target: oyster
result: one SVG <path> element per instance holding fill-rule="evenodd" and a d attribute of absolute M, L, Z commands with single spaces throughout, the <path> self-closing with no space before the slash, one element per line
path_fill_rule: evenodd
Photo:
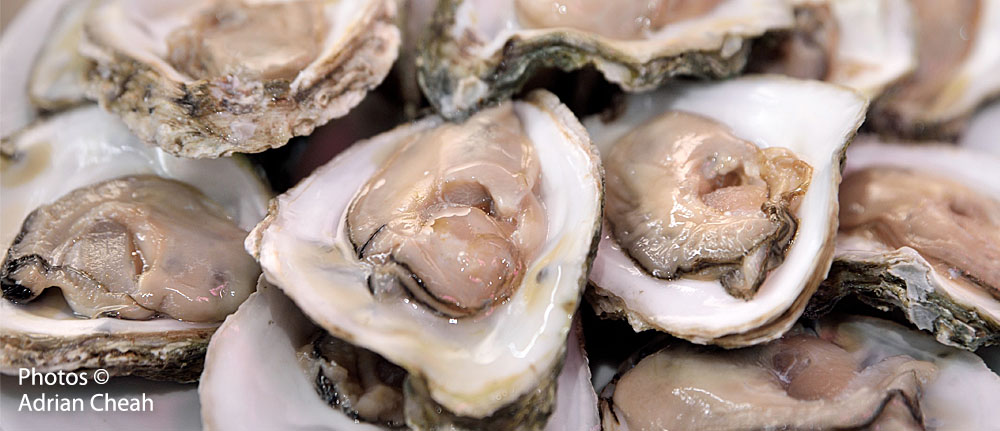
<path fill-rule="evenodd" d="M 747 68 L 749 72 L 779 73 L 802 79 L 818 79 L 850 87 L 870 98 L 880 95 L 886 87 L 913 71 L 916 66 L 916 35 L 910 3 L 906 0 L 796 0 L 796 26 L 788 31 L 779 31 L 755 44 Z"/>
<path fill-rule="evenodd" d="M 97 0 L 72 1 L 63 6 L 44 46 L 35 59 L 28 83 L 28 95 L 34 105 L 44 110 L 57 111 L 86 102 L 86 73 L 91 64 L 76 51 L 82 36 L 85 17 L 97 4 Z"/>
<path fill-rule="evenodd" d="M 418 59 L 420 84 L 431 103 L 447 118 L 463 117 L 479 106 L 508 97 L 519 89 L 536 69 L 554 66 L 567 71 L 593 64 L 607 79 L 630 91 L 648 90 L 677 75 L 716 77 L 734 75 L 745 65 L 750 39 L 767 31 L 792 26 L 791 7 L 783 1 L 630 1 L 613 3 L 582 0 L 563 2 L 547 0 L 452 0 L 440 2 L 432 26 L 432 32 Z"/>
<path fill-rule="evenodd" d="M 358 414 L 356 409 L 379 410 L 384 414 L 402 416 L 403 410 L 396 397 L 399 393 L 392 373 L 379 372 L 369 367 L 382 363 L 383 369 L 392 370 L 392 366 L 373 353 L 332 337 L 314 324 L 278 289 L 263 281 L 257 290 L 219 329 L 210 344 L 199 388 L 203 425 L 208 430 L 259 428 L 279 429 L 384 430 L 385 421 L 368 419 Z M 543 430 L 548 431 L 595 431 L 599 428 L 596 396 L 591 381 L 578 320 L 568 337 L 566 357 L 557 382 L 557 407 Z M 340 357 L 343 363 L 353 361 L 362 372 L 374 374 L 367 384 L 360 381 L 343 385 L 348 391 L 356 391 L 367 385 L 365 394 L 352 400 L 348 395 L 332 391 L 330 381 L 352 375 L 345 367 L 335 367 L 332 363 L 318 361 L 314 354 L 317 340 L 322 340 L 322 349 Z M 336 405 L 328 405 L 323 396 L 330 396 Z M 251 417 L 244 414 L 248 409 L 258 413 Z M 386 384 L 372 384 L 370 380 L 380 380 Z M 265 374 L 253 370 L 269 369 Z M 276 398 L 265 394 L 282 394 Z M 316 382 L 327 382 L 327 387 Z"/>
<path fill-rule="evenodd" d="M 570 112 L 551 94 L 536 91 L 523 101 L 508 102 L 478 113 L 463 124 L 451 124 L 432 116 L 353 146 L 273 202 L 267 218 L 247 237 L 247 249 L 259 258 L 267 280 L 279 286 L 318 325 L 339 338 L 375 352 L 410 372 L 405 391 L 407 424 L 419 429 L 441 426 L 540 429 L 553 409 L 553 392 L 572 315 L 578 304 L 599 223 L 602 190 L 600 165 L 585 132 Z"/>
<path fill-rule="evenodd" d="M 880 133 L 900 136 L 911 139 L 937 139 L 954 140 L 962 131 L 968 118 L 980 104 L 1000 94 L 1000 79 L 994 71 L 1000 66 L 1000 0 L 964 0 L 945 5 L 932 0 L 911 0 L 917 22 L 918 65 L 914 73 L 889 90 L 885 96 L 872 105 L 871 126 Z"/>
<path fill-rule="evenodd" d="M 111 111 L 119 115 L 139 137 L 173 154 L 189 157 L 216 157 L 237 152 L 258 152 L 283 145 L 293 136 L 310 134 L 314 128 L 346 113 L 386 76 L 397 53 L 400 35 L 394 24 L 396 6 L 392 0 L 247 2 L 231 0 L 154 3 L 114 0 L 104 2 L 87 16 L 80 52 L 97 63 L 89 73 L 91 84 L 90 95 Z"/>
<path fill-rule="evenodd" d="M 933 332 L 940 342 L 972 350 L 1000 342 L 1000 233 L 1000 183 L 992 173 L 1000 164 L 996 157 L 948 146 L 925 146 L 910 148 L 904 145 L 878 144 L 871 138 L 849 149 L 840 198 L 842 208 L 834 262 L 828 278 L 813 300 L 810 313 L 819 314 L 831 308 L 841 297 L 851 294 L 883 310 L 898 307 L 917 328 Z"/>
<path fill-rule="evenodd" d="M 592 271 L 587 297 L 599 315 L 626 318 L 635 330 L 656 329 L 698 343 L 711 343 L 733 348 L 777 338 L 795 322 L 828 269 L 832 255 L 837 210 L 836 197 L 844 149 L 863 119 L 866 103 L 861 96 L 833 85 L 780 77 L 758 76 L 706 84 L 676 83 L 654 93 L 629 96 L 622 117 L 606 123 L 597 116 L 584 121 L 604 158 L 607 177 L 606 223 Z"/>
<path fill-rule="evenodd" d="M 875 429 L 912 430 L 935 429 L 988 429 L 1000 419 L 993 406 L 1000 401 L 1000 379 L 974 354 L 942 346 L 920 333 L 877 318 L 851 317 L 838 321 L 822 321 L 813 329 L 799 328 L 770 343 L 741 350 L 721 351 L 677 342 L 623 366 L 627 369 L 602 391 L 602 418 L 604 430 L 698 429 L 729 430 L 758 429 Z"/>
<path fill-rule="evenodd" d="M 189 283 L 189 278 L 156 279 L 176 272 L 161 270 L 177 263 L 161 261 L 164 244 L 179 245 L 176 233 L 158 239 L 161 227 L 174 222 L 174 214 L 193 210 L 168 206 L 165 212 L 149 212 L 149 208 L 123 206 L 106 201 L 103 207 L 106 218 L 96 217 L 96 223 L 86 224 L 72 217 L 94 207 L 85 204 L 121 194 L 146 193 L 178 201 L 186 195 L 190 205 L 212 207 L 216 217 L 196 223 L 200 228 L 236 223 L 229 228 L 238 243 L 241 234 L 263 216 L 269 191 L 244 159 L 193 161 L 172 157 L 137 140 L 120 121 L 93 105 L 66 111 L 36 125 L 3 142 L 1 194 L 5 209 L 0 240 L 11 247 L 3 269 L 3 296 L 24 302 L 52 284 L 67 289 L 100 283 L 102 292 L 113 283 L 134 284 L 140 292 L 161 283 Z M 48 292 L 25 304 L 15 304 L 7 299 L 0 300 L 0 372 L 14 375 L 21 366 L 46 371 L 105 368 L 113 375 L 132 375 L 188 382 L 197 379 L 208 340 L 222 316 L 181 314 L 176 317 L 207 322 L 181 321 L 152 314 L 175 315 L 174 303 L 168 297 L 131 299 L 118 293 L 91 295 L 68 289 L 64 296 Z M 230 285 L 223 288 L 236 303 L 253 289 L 253 278 L 247 286 Z M 95 259 L 102 254 L 144 274 L 134 280 L 108 260 Z M 252 277 L 257 270 L 252 261 L 235 255 Z M 149 320 L 128 320 L 96 316 L 116 313 Z M 163 300 L 153 313 L 140 305 Z M 139 227 L 139 236 L 131 236 L 122 231 Z M 48 247 L 55 241 L 65 241 L 64 246 L 54 250 Z M 154 188 L 131 186 L 152 181 Z M 66 238 L 64 227 L 76 232 Z M 226 276 L 227 280 L 237 284 L 238 278 Z M 74 273 L 68 265 L 85 271 Z M 79 313 L 97 318 L 81 319 Z M 26 217 L 25 232 L 19 229 Z M 143 222 L 142 214 L 153 215 Z"/>

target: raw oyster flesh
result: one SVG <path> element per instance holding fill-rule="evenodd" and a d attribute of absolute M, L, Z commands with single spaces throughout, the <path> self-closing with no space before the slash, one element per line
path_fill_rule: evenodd
<path fill-rule="evenodd" d="M 778 429 L 842 429 L 941 430 L 989 429 L 1000 417 L 1000 413 L 990 407 L 1000 401 L 1000 380 L 976 355 L 937 344 L 927 336 L 877 318 L 851 317 L 840 320 L 822 321 L 812 328 L 798 327 L 776 341 L 744 349 L 726 351 L 674 342 L 661 349 L 651 348 L 623 366 L 627 369 L 602 391 L 602 419 L 605 430 L 709 429 L 714 430 Z"/>

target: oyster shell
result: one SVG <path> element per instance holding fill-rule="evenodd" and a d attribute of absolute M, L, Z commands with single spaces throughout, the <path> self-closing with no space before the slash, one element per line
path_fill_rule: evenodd
<path fill-rule="evenodd" d="M 614 3 L 578 1 L 568 2 L 502 0 L 450 0 L 439 3 L 432 26 L 432 32 L 418 59 L 420 84 L 431 103 L 447 118 L 458 118 L 487 103 L 509 97 L 539 68 L 556 67 L 568 71 L 592 65 L 602 72 L 606 79 L 630 91 L 648 90 L 677 75 L 716 77 L 733 75 L 743 68 L 749 48 L 747 40 L 777 28 L 786 28 L 792 25 L 791 7 L 783 1 L 656 2 L 636 1 Z M 620 34 L 615 27 L 608 36 L 590 27 L 620 17 L 624 27 L 649 18 L 647 8 L 654 4 L 663 9 L 663 22 Z M 566 13 L 580 17 L 580 22 L 561 22 Z M 525 14 L 536 17 L 536 13 L 544 15 L 526 21 Z M 609 8 L 615 9 L 594 11 L 586 8 Z"/>
<path fill-rule="evenodd" d="M 137 140 L 119 120 L 94 105 L 66 111 L 21 132 L 11 139 L 3 141 L 0 196 L 5 204 L 0 240 L 10 245 L 19 231 L 21 221 L 34 209 L 78 187 L 126 175 L 154 174 L 183 181 L 196 187 L 224 209 L 242 229 L 247 229 L 263 216 L 269 191 L 244 159 L 193 161 L 172 157 Z M 74 315 L 58 295 L 45 295 L 40 299 L 24 305 L 16 305 L 5 299 L 0 301 L 0 373 L 15 374 L 20 367 L 33 367 L 40 371 L 105 368 L 113 375 L 135 375 L 157 379 L 192 381 L 197 379 L 209 338 L 219 322 L 197 323 L 164 318 L 136 321 L 108 318 L 82 319 Z"/>
<path fill-rule="evenodd" d="M 916 35 L 910 3 L 906 0 L 794 0 L 796 25 L 793 29 L 776 32 L 755 44 L 747 70 L 753 73 L 779 73 L 802 79 L 817 79 L 853 88 L 870 99 L 878 96 L 890 85 L 913 71 L 916 66 Z"/>
<path fill-rule="evenodd" d="M 440 426 L 540 429 L 552 408 L 554 383 L 572 315 L 577 306 L 599 222 L 602 189 L 600 165 L 584 131 L 572 114 L 549 93 L 536 91 L 525 100 L 506 103 L 474 117 L 463 124 L 446 124 L 436 116 L 403 126 L 352 147 L 273 202 L 267 218 L 247 237 L 247 249 L 259 259 L 268 280 L 279 286 L 317 324 L 335 336 L 375 352 L 407 370 L 411 376 L 406 387 L 408 424 L 417 428 Z M 373 239 L 386 230 L 403 239 L 411 231 L 417 246 L 410 249 L 419 256 L 421 245 L 444 241 L 443 259 L 457 259 L 460 268 L 479 271 L 475 259 L 461 265 L 466 253 L 474 254 L 503 236 L 490 233 L 482 243 L 464 242 L 460 224 L 469 221 L 469 230 L 503 228 L 499 219 L 525 199 L 539 198 L 545 212 L 543 230 L 519 234 L 496 244 L 520 244 L 521 235 L 545 235 L 543 240 L 523 238 L 538 248 L 517 251 L 523 270 L 500 276 L 517 284 L 506 297 L 485 295 L 491 303 L 480 309 L 480 302 L 449 301 L 448 295 L 436 295 L 430 279 L 403 262 L 416 262 L 400 252 L 378 253 L 373 261 L 366 255 L 367 244 L 352 244 L 348 213 L 364 207 L 361 198 L 385 186 L 388 193 L 400 192 L 384 206 L 409 215 L 412 200 L 436 202 L 420 218 L 435 213 L 433 226 L 417 218 L 415 231 L 405 223 L 374 230 Z M 523 150 L 536 156 L 538 182 L 532 188 L 530 173 L 510 172 L 507 181 L 492 182 L 487 177 L 506 168 L 489 160 L 457 165 L 476 169 L 448 169 L 449 174 L 470 173 L 473 177 L 442 183 L 443 196 L 455 199 L 437 203 L 438 193 L 409 195 L 403 192 L 421 189 L 426 181 L 437 178 L 440 166 L 466 157 L 461 153 L 423 154 L 417 160 L 398 157 L 416 143 L 426 143 L 426 149 L 444 148 L 426 137 L 457 139 L 458 148 L 468 139 L 484 150 L 497 147 L 494 133 L 528 140 Z M 371 181 L 385 167 L 400 167 L 400 172 L 409 172 L 411 160 L 432 162 L 401 188 L 389 189 L 389 180 Z M 405 293 L 422 291 L 472 313 L 449 315 L 432 303 L 422 301 L 428 295 Z M 423 243 L 422 234 L 443 230 Z M 477 285 L 483 279 L 469 275 L 468 282 Z M 483 121 L 501 113 L 499 122 Z"/>
<path fill-rule="evenodd" d="M 854 175 L 883 174 L 872 181 L 889 180 L 908 172 L 919 175 L 901 184 L 909 192 L 895 192 L 893 200 L 872 200 L 880 195 L 861 195 L 866 183 L 852 182 L 850 195 L 842 189 L 842 231 L 838 234 L 835 256 L 828 278 L 810 305 L 810 314 L 820 314 L 831 308 L 842 296 L 853 295 L 883 310 L 898 308 L 918 329 L 933 332 L 941 343 L 972 350 L 1000 342 L 1000 288 L 996 281 L 1000 220 L 1000 184 L 992 173 L 1000 164 L 996 157 L 950 146 L 929 146 L 911 147 L 900 144 L 879 144 L 871 137 L 849 149 L 844 178 Z M 901 233 L 879 217 L 895 218 L 910 213 Z M 875 191 L 889 183 L 872 182 L 870 187 Z M 909 210 L 890 206 L 896 204 L 917 206 Z M 872 219 L 859 227 L 856 220 Z"/>
<path fill-rule="evenodd" d="M 86 102 L 86 72 L 91 66 L 87 59 L 80 55 L 77 49 L 83 34 L 83 24 L 86 16 L 97 4 L 97 0 L 72 1 L 63 6 L 45 44 L 35 59 L 27 87 L 30 100 L 36 106 L 44 110 L 54 111 L 68 108 Z"/>
<path fill-rule="evenodd" d="M 279 289 L 262 281 L 257 291 L 219 329 L 210 344 L 199 388 L 203 424 L 206 430 L 244 429 L 249 428 L 331 430 L 382 430 L 381 426 L 351 418 L 329 404 L 317 393 L 314 374 L 306 374 L 298 349 L 320 330 Z M 596 396 L 590 382 L 590 372 L 582 342 L 581 328 L 578 320 L 569 335 L 565 361 L 557 383 L 557 406 L 544 431 L 596 431 L 599 427 Z M 283 394 L 279 397 L 271 397 L 264 394 Z M 251 416 L 245 414 L 248 410 L 258 413 Z M 266 373 L 256 372 L 262 368 L 269 369 Z"/>
<path fill-rule="evenodd" d="M 237 152 L 257 152 L 284 145 L 293 136 L 306 135 L 333 118 L 343 116 L 384 78 L 396 57 L 400 34 L 394 24 L 396 5 L 392 0 L 249 2 L 234 1 L 149 3 L 117 0 L 105 1 L 87 17 L 80 52 L 97 63 L 89 73 L 90 96 L 121 117 L 135 134 L 173 154 L 189 157 L 216 157 Z"/>
<path fill-rule="evenodd" d="M 1000 66 L 1000 0 L 966 0 L 945 5 L 931 0 L 913 0 L 912 4 L 917 22 L 918 66 L 913 74 L 893 87 L 872 105 L 871 125 L 878 133 L 913 139 L 933 139 L 954 140 L 964 129 L 968 118 L 980 104 L 1000 94 L 1000 79 L 994 71 Z"/>
<path fill-rule="evenodd" d="M 940 345 L 925 335 L 877 318 L 850 317 L 839 320 L 820 321 L 814 329 L 797 328 L 781 339 L 762 345 L 738 350 L 722 351 L 675 343 L 625 364 L 622 374 L 602 391 L 602 419 L 605 430 L 653 429 L 645 424 L 656 423 L 655 427 L 729 430 L 746 429 L 822 429 L 863 428 L 904 430 L 939 429 L 989 429 L 1000 417 L 993 407 L 1000 399 L 1000 377 L 990 371 L 976 355 Z"/>
<path fill-rule="evenodd" d="M 741 299 L 728 294 L 718 276 L 705 278 L 703 273 L 658 275 L 640 266 L 606 222 L 592 271 L 587 298 L 599 315 L 626 318 L 636 331 L 655 329 L 698 343 L 711 343 L 733 348 L 773 340 L 790 328 L 826 273 L 832 258 L 837 209 L 837 192 L 844 149 L 864 117 L 866 102 L 861 96 L 837 86 L 774 76 L 755 76 L 714 83 L 675 83 L 653 93 L 629 96 L 621 117 L 607 123 L 595 116 L 584 121 L 607 164 L 614 147 L 621 144 L 623 137 L 643 124 L 650 124 L 669 111 L 683 111 L 720 122 L 727 134 L 768 150 L 784 151 L 811 167 L 806 190 L 797 199 L 798 203 L 783 210 L 793 217 L 786 229 L 792 229 L 793 238 L 774 254 L 760 261 L 757 247 L 747 247 L 742 263 L 760 263 L 760 275 L 764 277 L 755 293 Z M 751 162 L 726 155 L 692 161 L 691 173 L 715 172 L 716 165 L 751 166 Z M 706 182 L 707 190 L 696 188 L 690 202 L 705 202 L 712 188 L 725 189 L 734 172 Z M 709 230 L 703 236 L 702 246 L 728 248 L 731 236 Z M 703 203 L 706 212 L 730 219 L 743 210 L 719 208 Z M 652 166 L 676 163 L 689 169 L 681 159 L 649 157 L 646 163 Z M 667 206 L 667 221 L 691 216 L 672 212 L 677 206 Z M 676 132 L 683 142 L 703 139 L 685 131 Z M 613 191 L 612 172 L 608 166 L 609 212 Z M 688 252 L 694 256 L 712 256 L 696 247 Z M 722 223 L 717 229 L 724 231 L 740 223 Z M 729 189 L 737 192 L 753 182 L 750 174 L 747 184 Z M 765 264 L 774 257 L 780 258 L 780 265 Z M 779 169 L 775 174 L 778 181 L 788 173 Z M 646 195 L 649 201 L 663 198 L 655 193 Z M 713 246 L 712 237 L 725 241 Z M 767 206 L 748 209 L 758 213 Z M 678 196 L 679 190 L 668 194 Z"/>

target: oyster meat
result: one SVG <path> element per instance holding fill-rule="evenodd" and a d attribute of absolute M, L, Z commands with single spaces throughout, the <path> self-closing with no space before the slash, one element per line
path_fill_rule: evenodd
<path fill-rule="evenodd" d="M 452 426 L 461 429 L 542 429 L 554 407 L 554 389 L 571 320 L 583 288 L 600 216 L 602 170 L 585 132 L 571 113 L 550 94 L 538 91 L 522 101 L 507 102 L 483 111 L 457 125 L 436 117 L 426 118 L 355 145 L 276 200 L 267 218 L 248 236 L 247 249 L 259 258 L 267 280 L 279 286 L 318 325 L 336 337 L 381 355 L 410 373 L 405 388 L 407 424 L 418 429 Z"/>
<path fill-rule="evenodd" d="M 810 314 L 820 314 L 831 308 L 844 295 L 853 295 L 881 309 L 899 308 L 917 328 L 933 332 L 942 343 L 974 350 L 982 346 L 1000 343 L 1000 187 L 992 173 L 1000 164 L 996 157 L 948 146 L 909 147 L 904 144 L 880 144 L 873 138 L 866 138 L 864 143 L 851 147 L 840 193 L 841 211 L 835 258 L 828 278 L 810 306 Z"/>
<path fill-rule="evenodd" d="M 0 373 L 13 374 L 25 367 L 46 371 L 105 368 L 113 375 L 135 375 L 164 380 L 196 381 L 209 339 L 221 320 L 253 290 L 257 266 L 238 247 L 247 230 L 263 216 L 270 192 L 244 159 L 194 161 L 173 157 L 136 139 L 118 119 L 95 106 L 71 109 L 34 125 L 3 143 L 0 196 L 5 206 L 0 238 L 10 247 L 2 270 L 4 299 L 0 300 Z M 143 320 L 129 320 L 107 317 L 113 315 Z M 204 243 L 214 237 L 216 244 Z"/>
<path fill-rule="evenodd" d="M 602 393 L 602 418 L 604 430 L 712 429 L 717 430 L 770 429 L 882 429 L 905 430 L 944 429 L 988 429 L 1000 418 L 991 406 L 1000 401 L 1000 379 L 975 355 L 937 344 L 930 338 L 896 324 L 875 318 L 853 317 L 821 322 L 813 329 L 799 327 L 777 341 L 745 349 L 723 351 L 676 342 L 625 364 L 625 369 Z"/>
<path fill-rule="evenodd" d="M 584 122 L 604 157 L 607 179 L 606 222 L 592 272 L 587 297 L 599 315 L 626 318 L 636 331 L 655 329 L 698 343 L 710 343 L 730 347 L 750 345 L 777 338 L 795 322 L 830 266 L 837 212 L 836 195 L 844 149 L 863 119 L 866 103 L 860 95 L 837 86 L 774 76 L 755 76 L 714 83 L 676 83 L 654 93 L 629 96 L 622 117 L 607 122 L 596 116 Z"/>
<path fill-rule="evenodd" d="M 750 39 L 767 31 L 792 26 L 791 6 L 784 1 L 759 0 L 683 1 L 662 1 L 634 0 L 615 2 L 588 0 L 559 1 L 545 0 L 454 0 L 439 2 L 428 40 L 418 58 L 419 80 L 426 96 L 442 115 L 448 118 L 464 117 L 480 106 L 508 97 L 519 89 L 537 69 L 554 66 L 567 71 L 593 65 L 609 80 L 630 91 L 648 90 L 675 76 L 723 77 L 735 74 L 745 66 Z"/>
<path fill-rule="evenodd" d="M 173 154 L 190 157 L 216 157 L 237 152 L 257 152 L 284 145 L 291 137 L 310 134 L 314 128 L 347 113 L 368 91 L 383 80 L 397 54 L 400 34 L 394 23 L 396 6 L 393 0 L 352 0 L 338 1 L 298 0 L 267 2 L 249 2 L 230 0 L 155 3 L 114 0 L 104 2 L 87 15 L 80 52 L 97 64 L 89 71 L 90 95 L 109 110 L 119 115 L 135 134 Z"/>

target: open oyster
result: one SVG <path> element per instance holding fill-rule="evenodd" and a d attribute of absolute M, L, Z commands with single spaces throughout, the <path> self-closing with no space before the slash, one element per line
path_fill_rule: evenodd
<path fill-rule="evenodd" d="M 916 66 L 916 33 L 913 23 L 914 17 L 908 0 L 795 0 L 795 28 L 778 31 L 755 44 L 747 68 L 749 72 L 779 73 L 802 79 L 818 79 L 850 87 L 870 98 L 878 96 L 888 86 L 912 71 Z"/>
<path fill-rule="evenodd" d="M 258 268 L 239 248 L 246 231 L 262 217 L 269 192 L 244 159 L 194 161 L 175 158 L 137 140 L 120 121 L 95 106 L 66 111 L 34 126 L 3 142 L 1 194 L 5 210 L 0 238 L 9 249 L 2 270 L 4 299 L 0 301 L 0 372 L 12 374 L 22 367 L 33 367 L 41 371 L 105 368 L 114 375 L 132 375 L 189 382 L 197 379 L 208 340 L 224 316 L 252 292 Z M 209 237 L 214 244 L 202 244 Z"/>
<path fill-rule="evenodd" d="M 595 116 L 584 122 L 603 156 L 607 177 L 606 223 L 590 278 L 592 286 L 587 295 L 598 314 L 628 319 L 635 330 L 655 329 L 699 343 L 712 343 L 734 348 L 774 339 L 792 326 L 827 271 L 832 257 L 837 209 L 837 190 L 845 147 L 864 117 L 866 102 L 861 96 L 837 86 L 782 77 L 756 76 L 714 83 L 674 84 L 656 92 L 628 97 L 622 117 L 607 123 Z"/>
<path fill-rule="evenodd" d="M 87 14 L 98 4 L 98 0 L 85 0 L 83 1 L 72 1 L 62 6 L 58 17 L 49 33 L 44 46 L 35 59 L 32 67 L 27 90 L 32 104 L 45 110 L 56 111 L 86 102 L 86 74 L 91 65 L 87 59 L 80 55 L 77 49 L 83 34 L 83 25 Z"/>
<path fill-rule="evenodd" d="M 918 66 L 914 73 L 894 87 L 872 106 L 871 125 L 881 133 L 916 139 L 934 138 L 952 140 L 963 131 L 967 119 L 981 103 L 1000 94 L 1000 77 L 995 72 L 1000 66 L 1000 0 L 964 0 L 946 4 L 932 0 L 911 0 L 917 23 Z"/>
<path fill-rule="evenodd" d="M 625 364 L 621 374 L 602 392 L 602 421 L 605 430 L 699 429 L 728 430 L 763 429 L 842 429 L 943 430 L 988 429 L 1000 421 L 1000 415 L 993 407 L 1000 401 L 1000 379 L 974 354 L 942 346 L 924 335 L 887 321 L 873 318 L 853 317 L 821 322 L 814 329 L 798 328 L 777 341 L 744 349 L 723 351 L 677 342 Z"/>
<path fill-rule="evenodd" d="M 899 308 L 917 328 L 933 332 L 940 342 L 972 350 L 1000 342 L 1000 185 L 994 172 L 1000 164 L 998 157 L 948 146 L 919 146 L 878 144 L 871 138 L 850 148 L 840 193 L 841 211 L 835 258 L 829 276 L 813 301 L 810 313 L 819 314 L 832 307 L 843 296 L 851 294 L 881 309 Z"/>
<path fill-rule="evenodd" d="M 777 28 L 786 28 L 792 25 L 791 7 L 784 1 L 759 0 L 681 1 L 635 1 L 612 2 L 588 0 L 563 1 L 541 0 L 452 0 L 439 2 L 429 39 L 418 60 L 421 86 L 430 101 L 446 118 L 462 117 L 483 104 L 508 97 L 519 89 L 535 70 L 544 67 L 557 67 L 567 71 L 593 64 L 607 79 L 630 91 L 648 90 L 677 75 L 712 77 L 733 75 L 744 67 L 749 49 L 748 39 Z"/>
<path fill-rule="evenodd" d="M 566 107 L 548 92 L 535 92 L 523 101 L 508 102 L 481 112 L 458 125 L 433 117 L 403 126 L 352 147 L 273 202 L 267 218 L 248 236 L 247 249 L 259 258 L 267 280 L 279 286 L 316 324 L 339 338 L 375 352 L 410 372 L 405 389 L 407 424 L 419 429 L 450 425 L 460 429 L 541 429 L 552 410 L 555 384 L 570 323 L 584 285 L 600 217 L 602 190 L 600 164 L 585 132 Z"/>
<path fill-rule="evenodd" d="M 315 325 L 278 289 L 264 282 L 236 313 L 228 318 L 211 341 L 199 387 L 203 424 L 207 430 L 237 430 L 249 428 L 331 430 L 374 430 L 405 427 L 397 422 L 403 416 L 402 393 L 399 369 L 373 353 L 331 336 Z M 596 396 L 590 382 L 590 374 L 577 321 L 567 339 L 567 353 L 557 384 L 557 406 L 545 426 L 544 431 L 595 431 L 599 428 Z M 265 373 L 254 371 L 262 368 L 270 370 Z M 253 416 L 245 415 L 248 410 L 256 412 Z M 278 398 L 267 394 L 282 394 Z"/>
<path fill-rule="evenodd" d="M 394 24 L 396 5 L 392 0 L 377 0 L 246 2 L 239 0 L 151 2 L 112 0 L 103 3 L 86 17 L 81 53 L 97 62 L 90 72 L 91 95 L 109 110 L 119 115 L 139 137 L 173 154 L 190 157 L 215 157 L 236 152 L 258 152 L 285 144 L 291 137 L 311 133 L 314 128 L 347 113 L 368 91 L 383 80 L 396 56 L 400 36 Z"/>

